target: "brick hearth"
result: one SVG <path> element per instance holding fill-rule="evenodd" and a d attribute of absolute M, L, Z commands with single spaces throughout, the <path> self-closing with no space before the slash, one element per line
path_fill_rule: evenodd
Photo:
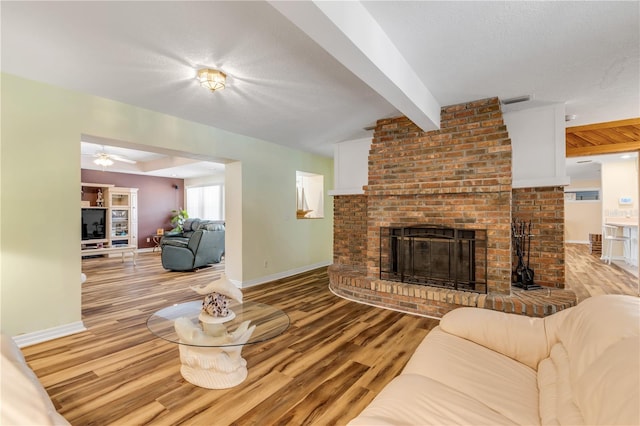
<path fill-rule="evenodd" d="M 562 187 L 528 188 L 512 189 L 511 184 L 511 144 L 497 97 L 443 108 L 441 112 L 441 130 L 424 133 L 406 117 L 378 120 L 369 155 L 369 176 L 364 195 L 343 195 L 334 197 L 334 265 L 329 268 L 331 289 L 342 296 L 384 307 L 433 316 L 439 316 L 459 306 L 475 306 L 542 317 L 575 304 L 574 292 L 564 290 L 564 200 Z M 380 280 L 380 227 L 409 225 L 433 225 L 487 231 L 487 294 L 482 294 Z M 525 292 L 512 289 L 511 276 L 514 259 L 511 248 L 511 222 L 514 218 L 533 222 L 531 257 L 536 283 L 546 287 L 542 290 Z"/>
<path fill-rule="evenodd" d="M 329 267 L 330 288 L 334 293 L 347 299 L 396 310 L 439 318 L 446 313 L 461 306 L 476 307 L 511 313 L 521 314 L 534 317 L 543 317 L 575 305 L 577 300 L 573 291 L 550 288 L 528 291 L 514 289 L 510 295 L 490 294 L 483 294 L 417 285 L 371 279 L 366 277 L 365 270 L 353 267 L 334 264 Z"/>

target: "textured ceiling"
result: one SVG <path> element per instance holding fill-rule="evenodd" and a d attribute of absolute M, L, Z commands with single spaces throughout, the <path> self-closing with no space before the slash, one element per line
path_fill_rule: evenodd
<path fill-rule="evenodd" d="M 331 157 L 333 143 L 368 136 L 363 129 L 381 118 L 401 114 L 400 104 L 365 77 L 375 68 L 355 69 L 352 64 L 338 60 L 314 40 L 309 29 L 284 17 L 283 10 L 308 6 L 309 2 L 171 2 L 1 2 L 2 36 L 2 72 L 128 103 L 238 133 Z M 548 102 L 565 102 L 567 113 L 578 115 L 572 126 L 640 117 L 639 2 L 408 2 L 364 1 L 361 7 L 407 64 L 400 72 L 413 73 L 441 106 L 492 96 L 507 98 L 527 94 L 534 96 L 530 106 Z M 196 69 L 202 66 L 219 68 L 229 75 L 228 88 L 214 95 L 200 88 L 194 79 Z M 347 27 L 370 29 L 355 18 Z M 325 33 L 332 34 L 332 22 L 326 23 Z M 341 40 L 328 40 L 336 46 Z"/>

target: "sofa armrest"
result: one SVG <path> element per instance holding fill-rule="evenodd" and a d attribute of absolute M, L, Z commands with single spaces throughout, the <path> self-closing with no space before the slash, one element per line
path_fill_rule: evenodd
<path fill-rule="evenodd" d="M 185 246 L 181 247 L 172 245 L 168 245 L 163 248 L 161 255 L 162 264 L 165 269 L 174 270 L 178 270 L 180 271 L 193 269 L 194 257 L 195 259 L 194 253 Z"/>
<path fill-rule="evenodd" d="M 444 315 L 441 320 L 440 325 L 443 331 L 478 344 L 509 357 L 536 370 L 540 361 L 549 356 L 550 348 L 546 334 L 544 320 L 540 318 L 533 318 L 515 314 L 511 314 L 478 308 L 463 307 L 454 310 Z"/>
<path fill-rule="evenodd" d="M 164 233 L 163 238 L 170 238 L 177 237 L 181 237 L 183 236 L 183 232 L 181 231 L 176 231 L 172 230 Z"/>
<path fill-rule="evenodd" d="M 195 254 L 197 253 L 200 242 L 203 236 L 203 233 L 209 231 L 198 230 L 193 232 L 193 233 L 189 239 L 188 244 L 188 249 Z"/>
<path fill-rule="evenodd" d="M 169 241 L 171 241 L 175 239 L 179 239 L 184 238 L 184 236 L 182 232 L 176 231 L 168 231 L 170 232 L 165 232 L 165 233 L 160 240 L 160 244 L 163 245 L 165 244 Z"/>
<path fill-rule="evenodd" d="M 3 334 L 0 336 L 1 342 L 1 378 L 3 389 L 0 406 L 0 424 L 7 425 L 69 425 L 65 418 L 57 412 L 45 389 L 41 384 L 35 374 L 27 364 L 20 350 L 11 337 Z"/>

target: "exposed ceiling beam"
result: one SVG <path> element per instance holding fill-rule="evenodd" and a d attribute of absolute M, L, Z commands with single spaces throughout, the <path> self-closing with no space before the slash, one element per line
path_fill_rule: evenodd
<path fill-rule="evenodd" d="M 379 25 L 359 1 L 339 2 L 311 1 L 270 1 L 270 4 L 358 77 L 405 115 L 424 131 L 439 129 L 441 106 Z"/>

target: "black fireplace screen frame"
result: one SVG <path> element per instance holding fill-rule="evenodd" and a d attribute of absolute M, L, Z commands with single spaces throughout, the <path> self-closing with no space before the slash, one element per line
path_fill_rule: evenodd
<path fill-rule="evenodd" d="M 380 279 L 383 280 L 469 291 L 487 294 L 487 229 L 459 229 L 435 225 L 413 225 L 411 226 L 393 226 L 380 228 Z M 429 258 L 425 265 L 416 266 L 415 255 L 418 251 Z M 448 252 L 444 255 L 440 254 L 437 262 L 431 260 L 437 253 Z M 438 267 L 433 266 L 437 263 Z"/>

